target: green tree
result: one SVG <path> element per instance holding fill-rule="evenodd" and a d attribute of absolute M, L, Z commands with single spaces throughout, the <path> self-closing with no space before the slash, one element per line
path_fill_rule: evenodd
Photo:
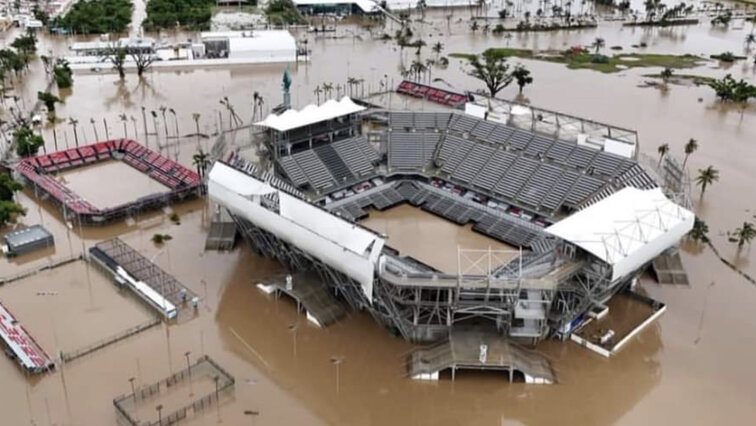
<path fill-rule="evenodd" d="M 72 71 L 69 66 L 68 62 L 64 59 L 58 59 L 53 69 L 53 76 L 57 85 L 59 89 L 63 89 L 70 88 L 73 83 L 73 75 Z"/>
<path fill-rule="evenodd" d="M 55 113 L 55 103 L 62 103 L 61 99 L 51 93 L 47 92 L 43 92 L 39 91 L 38 94 L 38 100 L 44 103 L 47 109 L 51 113 Z"/>
<path fill-rule="evenodd" d="M 437 60 L 442 51 L 443 51 L 444 47 L 443 43 L 439 41 L 432 45 L 432 51 L 436 54 Z"/>
<path fill-rule="evenodd" d="M 685 155 L 683 164 L 682 168 L 685 169 L 689 156 L 693 153 L 698 149 L 699 145 L 696 139 L 690 138 L 688 142 L 686 144 L 684 148 Z"/>
<path fill-rule="evenodd" d="M 127 50 L 122 47 L 111 47 L 106 53 L 106 59 L 113 65 L 113 69 L 117 71 L 120 79 L 125 79 L 125 61 L 127 54 Z"/>
<path fill-rule="evenodd" d="M 756 228 L 753 223 L 749 222 L 744 222 L 741 227 L 736 228 L 734 232 L 729 234 L 729 241 L 737 244 L 739 251 L 748 242 L 749 246 L 753 238 L 756 237 Z"/>
<path fill-rule="evenodd" d="M 699 169 L 697 177 L 695 179 L 697 185 L 701 187 L 701 197 L 703 197 L 705 191 L 708 186 L 719 180 L 719 171 L 712 166 L 708 166 L 707 168 L 703 169 Z"/>
<path fill-rule="evenodd" d="M 709 241 L 708 235 L 709 229 L 707 224 L 702 220 L 696 217 L 694 221 L 693 227 L 688 235 L 694 242 L 701 243 L 708 243 Z"/>
<path fill-rule="evenodd" d="M 40 135 L 36 135 L 28 126 L 24 125 L 15 130 L 13 133 L 13 137 L 16 145 L 16 152 L 18 156 L 25 157 L 36 155 L 36 154 L 41 146 L 44 145 L 44 140 Z"/>
<path fill-rule="evenodd" d="M 530 72 L 527 68 L 522 65 L 518 64 L 514 69 L 511 74 L 515 80 L 519 88 L 519 93 L 521 94 L 523 90 L 524 86 L 528 85 L 533 83 L 533 78 Z"/>
<path fill-rule="evenodd" d="M 506 57 L 497 54 L 492 51 L 486 51 L 481 55 L 472 57 L 469 62 L 472 68 L 468 72 L 469 75 L 483 82 L 487 88 L 491 97 L 495 97 L 497 93 L 506 87 L 512 82 L 513 78 L 509 71 L 509 66 L 506 62 Z"/>
<path fill-rule="evenodd" d="M 198 152 L 193 155 L 192 160 L 195 167 L 200 178 L 200 179 L 204 179 L 207 167 L 210 165 L 208 154 L 204 152 L 201 148 Z"/>
<path fill-rule="evenodd" d="M 74 33 L 93 34 L 118 33 L 125 31 L 130 23 L 133 10 L 133 5 L 131 0 L 90 0 L 75 2 L 64 16 L 53 19 L 53 25 L 60 28 L 64 28 Z"/>
<path fill-rule="evenodd" d="M 662 79 L 665 85 L 667 84 L 673 75 L 673 71 L 670 67 L 665 67 L 660 74 L 660 76 Z"/>

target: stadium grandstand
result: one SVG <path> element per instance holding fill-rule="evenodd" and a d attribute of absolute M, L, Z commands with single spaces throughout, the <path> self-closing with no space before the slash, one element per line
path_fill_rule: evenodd
<path fill-rule="evenodd" d="M 103 224 L 145 210 L 159 208 L 169 203 L 181 200 L 196 195 L 201 182 L 197 173 L 133 140 L 117 139 L 23 159 L 16 165 L 16 172 L 26 184 L 32 186 L 37 196 L 46 196 L 58 206 L 67 220 L 75 220 L 86 225 L 94 225 Z M 94 205 L 55 178 L 55 173 L 71 170 L 77 167 L 103 162 L 111 159 L 122 161 L 140 172 L 161 183 L 167 188 L 167 192 L 158 193 L 145 196 L 118 206 L 107 208 L 101 208 Z"/>
<path fill-rule="evenodd" d="M 291 271 L 315 270 L 336 296 L 357 310 L 365 310 L 388 329 L 410 341 L 429 342 L 448 338 L 455 330 L 479 327 L 529 344 L 553 336 L 567 339 L 592 310 L 603 307 L 610 298 L 628 287 L 657 256 L 672 247 L 692 228 L 694 214 L 675 203 L 635 159 L 637 136 L 634 132 L 617 131 L 618 139 L 576 132 L 574 137 L 562 137 L 564 129 L 545 132 L 522 122 L 516 114 L 482 114 L 369 110 L 345 99 L 265 118 L 258 126 L 265 128 L 274 168 L 266 171 L 233 152 L 215 164 L 209 175 L 208 190 L 214 201 L 228 210 L 241 232 L 257 252 L 280 261 Z M 456 274 L 439 270 L 390 247 L 386 237 L 358 224 L 368 213 L 367 208 L 383 210 L 402 203 L 410 204 L 460 225 L 471 224 L 473 230 L 514 247 L 514 256 L 499 256 L 491 250 L 460 250 Z"/>

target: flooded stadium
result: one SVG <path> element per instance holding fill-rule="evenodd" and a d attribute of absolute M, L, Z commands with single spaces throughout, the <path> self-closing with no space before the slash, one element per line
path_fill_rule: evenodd
<path fill-rule="evenodd" d="M 453 382 L 447 375 L 434 382 L 408 380 L 406 355 L 417 346 L 389 333 L 366 312 L 348 311 L 347 317 L 327 328 L 314 327 L 290 299 L 266 294 L 255 285 L 286 272 L 279 262 L 257 255 L 241 237 L 232 251 L 204 250 L 215 207 L 205 196 L 134 214 L 104 226 L 85 226 L 65 215 L 50 198 L 40 198 L 27 186 L 16 198 L 28 211 L 15 227 L 40 223 L 54 235 L 55 246 L 0 262 L 0 300 L 52 359 L 156 318 L 155 313 L 98 269 L 77 258 L 99 242 L 118 237 L 198 296 L 199 306 L 172 323 L 161 322 L 40 375 L 28 375 L 8 358 L 0 361 L 0 406 L 5 424 L 116 425 L 113 400 L 180 371 L 206 354 L 236 378 L 233 396 L 183 424 L 330 425 L 433 424 L 444 425 L 579 424 L 716 423 L 741 423 L 755 414 L 756 374 L 748 365 L 756 349 L 756 319 L 749 313 L 756 304 L 756 287 L 722 262 L 709 247 L 684 242 L 680 254 L 691 285 L 662 285 L 644 273 L 635 291 L 667 305 L 664 314 L 608 359 L 572 342 L 547 338 L 533 350 L 550 361 L 557 383 L 550 386 L 510 383 L 497 371 L 458 371 Z M 527 65 L 536 81 L 523 92 L 529 104 L 638 131 L 640 154 L 658 160 L 657 146 L 668 142 L 672 154 L 682 159 L 685 142 L 694 137 L 701 145 L 686 164 L 691 172 L 714 164 L 722 178 L 700 197 L 697 187 L 692 188 L 692 210 L 709 224 L 709 237 L 721 256 L 749 275 L 756 275 L 754 255 L 748 244 L 739 251 L 726 234 L 754 216 L 756 179 L 751 164 L 756 155 L 756 110 L 752 105 L 742 114 L 717 102 L 713 91 L 704 85 L 673 85 L 667 90 L 641 86 L 656 68 L 641 68 L 606 74 L 543 61 L 509 58 Z M 191 70 L 154 70 L 140 80 L 132 73 L 122 82 L 115 73 L 75 73 L 73 89 L 60 93 L 65 102 L 57 106 L 58 124 L 44 124 L 45 153 L 111 138 L 129 137 L 194 171 L 193 154 L 211 151 L 219 132 L 233 126 L 229 109 L 218 103 L 226 98 L 245 125 L 263 119 L 282 101 L 281 80 L 287 65 L 258 65 Z M 628 52 L 643 41 L 647 53 L 711 55 L 727 51 L 742 52 L 746 29 L 725 31 L 705 25 L 661 28 L 623 28 L 619 22 L 601 22 L 598 29 L 514 34 L 509 38 L 468 33 L 468 12 L 455 11 L 465 21 L 447 23 L 444 12 L 430 10 L 420 30 L 429 44 L 422 56 L 433 57 L 430 46 L 440 39 L 446 53 L 478 53 L 489 47 L 560 49 L 589 44 L 598 36 Z M 398 68 L 414 59 L 414 49 L 399 49 L 394 42 L 373 40 L 365 29 L 344 25 L 336 38 L 315 38 L 301 30 L 296 39 L 309 38 L 310 62 L 290 65 L 292 107 L 298 109 L 325 99 L 314 88 L 327 82 L 345 84 L 349 76 L 364 79 L 352 94 L 374 104 L 395 109 L 442 112 L 442 107 L 392 92 L 402 79 Z M 387 237 L 386 245 L 446 273 L 458 272 L 458 248 L 512 250 L 512 246 L 407 204 L 380 211 L 372 209 L 359 224 Z M 110 161 L 59 173 L 56 177 L 100 208 L 158 192 L 168 188 L 121 162 Z M 464 60 L 451 58 L 448 68 L 434 68 L 432 85 L 459 92 L 483 88 L 480 82 L 466 74 Z M 42 64 L 36 60 L 14 86 L 18 105 L 31 106 L 46 83 Z M 729 67 L 712 60 L 684 73 L 720 78 L 725 72 L 753 83 L 756 67 L 748 59 Z M 200 379 L 187 390 L 185 384 L 160 405 L 164 414 L 214 390 L 213 380 Z M 226 134 L 227 147 L 250 161 L 265 155 L 251 140 L 254 127 Z M 65 55 L 73 38 L 40 35 L 38 51 Z M 141 421 L 158 421 L 157 404 L 134 409 Z M 518 96 L 514 83 L 498 95 L 507 100 Z M 73 262 L 26 276 L 28 272 L 69 260 Z M 265 99 L 260 111 L 253 107 L 255 91 Z M 169 33 L 163 37 L 190 39 L 193 33 Z M 152 241 L 155 233 L 172 237 L 160 245 Z M 76 137 L 68 118 L 79 119 Z M 399 26 L 389 21 L 386 32 L 392 34 Z M 14 30 L 2 35 L 9 43 Z"/>

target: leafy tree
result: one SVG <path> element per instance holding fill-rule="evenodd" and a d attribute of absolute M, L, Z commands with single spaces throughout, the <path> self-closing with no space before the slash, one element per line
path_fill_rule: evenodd
<path fill-rule="evenodd" d="M 667 84 L 673 75 L 673 71 L 670 67 L 665 67 L 660 74 L 660 76 L 662 79 L 665 85 Z"/>
<path fill-rule="evenodd" d="M 150 69 L 152 64 L 158 58 L 152 54 L 139 51 L 135 51 L 130 53 L 131 57 L 135 63 L 137 70 L 137 75 L 141 78 L 144 72 Z"/>
<path fill-rule="evenodd" d="M 24 55 L 30 56 L 36 52 L 36 44 L 37 40 L 33 33 L 28 33 L 18 37 L 11 43 L 11 47 L 15 48 L 19 52 Z"/>
<path fill-rule="evenodd" d="M 56 63 L 53 69 L 53 76 L 57 85 L 59 89 L 63 89 L 70 88 L 73 83 L 73 74 L 68 62 L 64 59 L 57 59 Z"/>
<path fill-rule="evenodd" d="M 46 107 L 49 112 L 55 112 L 55 103 L 62 103 L 62 100 L 56 96 L 48 92 L 43 92 L 39 91 L 38 94 L 38 100 L 44 103 Z"/>
<path fill-rule="evenodd" d="M 24 125 L 14 130 L 13 137 L 16 144 L 16 152 L 19 156 L 24 157 L 32 156 L 36 154 L 41 146 L 44 145 L 44 140 L 40 135 L 36 135 L 28 126 Z"/>
<path fill-rule="evenodd" d="M 495 97 L 497 93 L 506 87 L 512 82 L 513 78 L 509 71 L 509 66 L 506 62 L 506 57 L 497 54 L 492 51 L 485 51 L 482 55 L 474 56 L 470 59 L 470 64 L 472 69 L 468 71 L 469 75 L 481 81 L 486 85 L 491 97 Z"/>
<path fill-rule="evenodd" d="M 741 117 L 751 98 L 756 97 L 756 87 L 742 79 L 738 81 L 733 78 L 731 74 L 727 74 L 724 78 L 717 80 L 713 80 L 707 84 L 713 89 L 721 102 L 732 102 L 739 105 L 741 112 Z"/>
<path fill-rule="evenodd" d="M 519 88 L 519 93 L 522 93 L 524 86 L 528 85 L 533 83 L 533 78 L 530 72 L 527 68 L 522 65 L 518 64 L 514 69 L 511 74 L 515 80 Z"/>
<path fill-rule="evenodd" d="M 265 10 L 266 15 L 269 23 L 273 25 L 283 25 L 302 24 L 306 22 L 306 21 L 299 12 L 292 0 L 271 0 Z"/>
<path fill-rule="evenodd" d="M 53 22 L 54 26 L 67 29 L 74 33 L 94 34 L 115 33 L 123 32 L 131 22 L 131 18 L 133 10 L 133 3 L 129 0 L 83 0 L 75 3 L 64 16 L 56 18 Z"/>
<path fill-rule="evenodd" d="M 5 224 L 15 222 L 15 218 L 20 215 L 22 216 L 26 214 L 26 210 L 20 205 L 14 202 L 2 200 L 0 203 L 0 226 L 4 226 Z"/>
<path fill-rule="evenodd" d="M 693 227 L 688 235 L 692 240 L 696 242 L 705 243 L 709 242 L 708 234 L 709 230 L 708 225 L 702 220 L 696 217 L 694 221 Z"/>
<path fill-rule="evenodd" d="M 113 69 L 117 71 L 120 79 L 125 79 L 125 61 L 127 54 L 127 50 L 122 47 L 113 47 L 107 50 L 106 55 L 107 60 L 113 65 Z"/>
<path fill-rule="evenodd" d="M 709 166 L 705 169 L 699 169 L 698 174 L 695 180 L 696 180 L 697 185 L 701 187 L 701 197 L 702 197 L 707 187 L 715 182 L 719 180 L 719 171 L 712 166 Z"/>
<path fill-rule="evenodd" d="M 0 201 L 9 201 L 13 200 L 14 194 L 23 188 L 22 184 L 14 180 L 10 175 L 6 173 L 2 173 L 0 176 Z"/>
<path fill-rule="evenodd" d="M 698 149 L 699 145 L 696 139 L 690 138 L 688 142 L 685 146 L 684 149 L 685 154 L 684 161 L 682 167 L 684 170 L 688 160 L 688 157 Z"/>

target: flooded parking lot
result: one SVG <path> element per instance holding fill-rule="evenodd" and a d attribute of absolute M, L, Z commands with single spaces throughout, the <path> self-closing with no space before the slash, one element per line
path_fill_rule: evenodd
<path fill-rule="evenodd" d="M 55 235 L 56 247 L 39 255 L 0 261 L 0 274 L 6 276 L 81 252 L 100 241 L 117 235 L 195 291 L 202 299 L 198 317 L 184 323 L 158 326 L 38 377 L 25 377 L 15 363 L 0 359 L 0 409 L 7 424 L 114 425 L 113 398 L 130 391 L 129 378 L 147 384 L 185 367 L 185 356 L 211 355 L 236 378 L 235 399 L 218 410 L 185 423 L 195 425 L 250 423 L 243 411 L 258 410 L 257 425 L 303 424 L 366 425 L 401 424 L 474 425 L 529 424 L 691 424 L 742 423 L 756 414 L 756 373 L 749 366 L 756 348 L 755 287 L 722 264 L 707 247 L 684 251 L 683 262 L 691 279 L 691 288 L 665 287 L 644 279 L 641 286 L 648 295 L 667 304 L 667 313 L 608 361 L 570 342 L 547 341 L 536 348 L 552 361 L 559 383 L 548 388 L 506 383 L 496 376 L 462 375 L 455 382 L 417 383 L 404 378 L 404 354 L 413 346 L 390 335 L 365 314 L 356 312 L 325 331 L 308 325 L 292 304 L 264 297 L 253 285 L 262 278 L 283 271 L 277 263 L 261 258 L 241 242 L 233 252 L 204 252 L 208 215 L 203 200 L 173 205 L 182 222 L 175 226 L 163 211 L 141 214 L 110 226 L 82 229 L 66 222 L 48 201 L 38 201 L 28 191 L 17 196 L 28 211 L 20 223 L 41 223 Z M 747 273 L 756 274 L 754 252 L 747 247 L 738 253 L 725 234 L 753 214 L 756 177 L 751 171 L 756 152 L 756 110 L 749 108 L 742 117 L 717 103 L 713 91 L 705 86 L 673 86 L 667 91 L 637 87 L 653 69 L 636 69 L 608 75 L 539 61 L 511 59 L 529 66 L 536 82 L 525 89 L 524 97 L 535 105 L 638 130 L 641 151 L 655 158 L 657 146 L 667 142 L 678 157 L 691 136 L 702 145 L 687 163 L 692 171 L 713 164 L 723 176 L 701 199 L 694 189 L 694 208 L 708 222 L 713 243 Z M 74 86 L 57 112 L 61 118 L 96 119 L 100 138 L 105 132 L 101 120 L 107 120 L 111 137 L 138 136 L 152 147 L 174 142 L 175 126 L 170 112 L 164 121 L 158 107 L 174 108 L 182 137 L 196 131 L 191 113 L 200 113 L 200 132 L 211 134 L 230 120 L 217 101 L 227 95 L 246 124 L 252 120 L 252 93 L 263 94 L 265 114 L 280 101 L 280 81 L 285 65 L 149 73 L 141 83 L 132 74 L 122 83 L 115 74 L 76 74 Z M 544 49 L 591 43 L 598 35 L 630 52 L 634 43 L 647 42 L 646 52 L 708 54 L 742 50 L 746 30 L 722 30 L 703 25 L 673 28 L 627 29 L 613 22 L 594 30 L 514 35 L 508 39 L 467 33 L 467 22 L 447 28 L 442 16 L 425 28 L 427 44 L 442 40 L 445 53 L 479 52 L 492 45 Z M 373 41 L 363 38 L 311 39 L 312 63 L 292 66 L 292 101 L 297 108 L 318 100 L 313 87 L 324 82 L 345 82 L 350 75 L 365 78 L 366 91 L 376 91 L 382 76 L 399 83 L 398 68 L 414 59 L 413 50 L 402 51 L 392 42 Z M 455 265 L 456 254 L 439 253 L 430 241 L 455 240 L 475 246 L 497 244 L 488 239 L 406 205 L 382 212 L 372 212 L 363 225 L 387 230 L 389 245 L 425 261 Z M 51 281 L 28 286 L 18 281 L 0 289 L 0 296 L 40 339 L 49 340 L 50 317 L 29 315 L 48 310 L 33 286 L 65 285 L 77 290 L 69 293 L 73 305 L 86 307 L 90 300 L 86 272 L 77 268 L 56 270 Z M 102 172 L 117 190 L 105 194 L 86 168 L 65 179 L 107 203 L 142 185 L 130 183 L 131 172 L 109 165 Z M 452 59 L 447 69 L 433 69 L 434 84 L 459 90 L 482 88 L 478 82 L 465 74 L 463 61 Z M 687 72 L 719 77 L 728 72 L 752 82 L 756 68 L 745 60 L 728 67 L 713 61 Z M 207 150 L 214 139 L 188 136 L 170 152 L 190 168 L 198 144 Z M 33 102 L 44 78 L 40 65 L 35 62 L 17 89 L 27 104 Z M 374 97 L 375 102 L 401 107 L 426 108 L 395 94 Z M 65 52 L 70 39 L 41 37 L 41 51 Z M 74 141 L 70 125 L 56 123 L 59 148 Z M 161 248 L 150 241 L 155 232 L 174 237 Z M 157 120 L 142 121 L 141 107 L 159 112 Z M 94 141 L 94 130 L 83 126 L 79 129 L 81 140 Z M 48 151 L 53 150 L 52 125 L 44 128 Z M 518 89 L 511 85 L 500 96 L 513 99 Z M 414 235 L 424 235 L 427 225 L 433 237 L 420 243 Z M 332 357 L 344 357 L 337 373 Z M 130 305 L 119 303 L 113 310 L 120 313 Z M 76 339 L 87 337 L 72 324 Z M 422 58 L 435 55 L 424 48 Z M 125 112 L 127 126 L 117 118 Z"/>

